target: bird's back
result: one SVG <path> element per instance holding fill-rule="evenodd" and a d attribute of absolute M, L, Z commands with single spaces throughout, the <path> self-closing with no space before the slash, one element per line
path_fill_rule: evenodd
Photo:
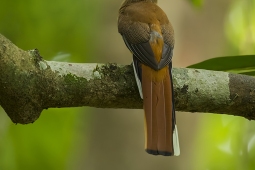
<path fill-rule="evenodd" d="M 151 2 L 141 1 L 143 2 L 132 3 L 126 6 L 122 6 L 119 11 L 118 24 L 118 29 L 119 33 L 127 38 L 129 42 L 133 44 L 137 44 L 141 43 L 148 42 L 150 38 L 150 32 L 152 31 L 151 26 L 151 25 L 155 24 L 160 26 L 160 30 L 163 36 L 164 43 L 172 47 L 170 48 L 173 48 L 174 44 L 174 34 L 172 26 L 163 10 L 156 4 Z"/>

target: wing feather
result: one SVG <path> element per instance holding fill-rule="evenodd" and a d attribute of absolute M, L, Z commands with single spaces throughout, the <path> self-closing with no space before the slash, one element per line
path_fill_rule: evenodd
<path fill-rule="evenodd" d="M 144 43 L 136 44 L 132 44 L 127 41 L 124 35 L 122 35 L 123 38 L 125 43 L 128 48 L 140 62 L 148 66 L 149 66 L 155 70 L 159 70 L 166 66 L 167 65 L 172 61 L 172 51 L 173 51 L 172 47 L 164 43 L 164 45 L 162 51 L 162 55 L 161 59 L 159 63 L 155 60 L 154 54 L 150 45 L 149 41 Z"/>

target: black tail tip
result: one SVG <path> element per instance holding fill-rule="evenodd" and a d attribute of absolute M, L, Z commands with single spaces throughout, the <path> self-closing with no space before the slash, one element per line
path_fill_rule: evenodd
<path fill-rule="evenodd" d="M 172 156 L 173 154 L 173 153 L 166 151 L 162 151 L 147 149 L 145 149 L 147 153 L 154 155 L 159 155 L 168 156 Z"/>

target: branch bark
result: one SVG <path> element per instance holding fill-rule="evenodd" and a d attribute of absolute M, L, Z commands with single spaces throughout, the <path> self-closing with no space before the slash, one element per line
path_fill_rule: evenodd
<path fill-rule="evenodd" d="M 0 34 L 0 104 L 14 123 L 18 123 L 25 124 L 33 122 L 39 117 L 42 110 L 52 107 L 56 108 L 65 107 L 73 107 L 86 106 L 102 108 L 125 108 L 142 109 L 142 104 L 133 74 L 133 69 L 131 65 L 103 64 L 88 64 L 57 62 L 44 60 L 36 49 L 28 51 L 21 50 Z M 173 68 L 173 76 L 176 110 L 190 112 L 204 112 L 226 114 L 245 117 L 250 120 L 255 120 L 255 79 L 248 76 L 215 71 L 181 68 Z"/>

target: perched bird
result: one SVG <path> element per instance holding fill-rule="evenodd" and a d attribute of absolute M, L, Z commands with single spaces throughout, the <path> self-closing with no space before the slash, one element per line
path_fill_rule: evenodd
<path fill-rule="evenodd" d="M 122 4 L 119 10 L 118 25 L 118 31 L 122 36 L 125 43 L 128 48 L 133 54 L 133 66 L 137 83 L 141 98 L 143 97 L 145 117 L 145 134 L 146 138 L 145 143 L 145 149 L 147 153 L 155 155 L 174 156 L 178 156 L 180 153 L 178 135 L 176 123 L 174 103 L 174 99 L 172 79 L 172 59 L 174 44 L 174 32 L 172 26 L 163 10 L 157 5 L 157 0 L 125 0 Z"/>

